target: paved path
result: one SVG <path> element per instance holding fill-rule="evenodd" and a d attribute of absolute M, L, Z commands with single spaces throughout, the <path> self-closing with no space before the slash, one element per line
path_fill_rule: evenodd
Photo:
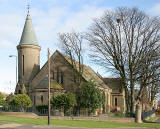
<path fill-rule="evenodd" d="M 89 128 L 82 128 L 68 127 L 61 127 L 47 126 L 42 126 L 36 125 L 38 126 L 34 125 L 28 125 L 14 124 L 6 124 L 0 123 L 0 129 L 91 129 Z M 142 129 L 140 128 L 118 128 L 121 129 Z M 103 129 L 101 128 L 93 128 L 96 129 Z M 151 129 L 149 128 L 142 128 L 145 129 Z M 112 129 L 110 128 L 109 128 L 107 129 Z"/>

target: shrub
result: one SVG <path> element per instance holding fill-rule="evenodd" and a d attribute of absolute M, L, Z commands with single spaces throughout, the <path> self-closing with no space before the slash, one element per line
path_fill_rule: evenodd
<path fill-rule="evenodd" d="M 0 106 L 4 106 L 5 104 L 5 102 L 4 97 L 2 93 L 0 93 Z"/>
<path fill-rule="evenodd" d="M 11 94 L 9 94 L 6 98 L 6 103 L 7 105 L 12 107 L 15 106 L 16 106 L 15 99 L 14 100 L 15 96 L 12 92 Z"/>
<path fill-rule="evenodd" d="M 134 117 L 135 119 L 136 115 L 135 113 L 126 113 L 125 116 L 128 117 Z"/>
<path fill-rule="evenodd" d="M 76 98 L 74 94 L 70 93 L 65 93 L 60 95 L 54 96 L 52 98 L 52 104 L 53 108 L 61 110 L 64 110 L 64 113 L 75 106 L 76 104 Z"/>
<path fill-rule="evenodd" d="M 89 109 L 89 114 L 92 113 L 97 109 L 101 107 L 101 105 L 103 105 L 105 101 L 105 97 L 104 93 L 101 93 L 100 89 L 96 87 L 96 85 L 94 81 L 90 80 L 89 82 L 83 82 L 80 89 L 79 94 L 78 92 L 77 103 L 79 104 L 80 108 L 85 108 Z"/>
<path fill-rule="evenodd" d="M 29 96 L 25 94 L 19 94 L 17 95 L 16 95 L 14 99 L 15 103 L 18 107 L 20 107 L 21 112 L 22 111 L 25 111 L 25 108 L 30 107 L 32 106 L 32 102 Z"/>
<path fill-rule="evenodd" d="M 48 110 L 48 105 L 45 105 L 44 104 L 36 106 L 36 110 L 40 112 L 43 110 Z"/>
<path fill-rule="evenodd" d="M 115 112 L 114 115 L 117 117 L 125 117 L 125 114 L 121 112 L 117 111 L 119 112 Z"/>

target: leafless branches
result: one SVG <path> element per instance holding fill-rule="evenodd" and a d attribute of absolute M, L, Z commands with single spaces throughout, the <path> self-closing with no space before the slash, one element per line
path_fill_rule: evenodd
<path fill-rule="evenodd" d="M 78 70 L 78 75 L 74 75 L 76 80 L 78 80 L 75 82 L 78 82 L 80 84 L 82 78 L 81 77 L 81 76 L 83 72 L 83 50 L 82 46 L 83 40 L 84 39 L 82 34 L 77 32 L 70 32 L 72 33 L 67 33 L 59 34 L 59 40 L 61 44 L 63 50 L 66 55 L 69 56 L 70 60 L 71 60 L 71 64 L 74 69 Z"/>
<path fill-rule="evenodd" d="M 147 86 L 148 80 L 152 80 L 157 74 L 157 72 L 152 72 L 159 69 L 159 65 L 156 65 L 160 62 L 157 59 L 159 55 L 158 49 L 160 48 L 160 20 L 154 17 L 150 17 L 136 8 L 129 9 L 127 8 L 119 8 L 115 11 L 107 12 L 99 19 L 95 19 L 87 34 L 86 33 L 86 38 L 89 42 L 92 47 L 92 51 L 91 56 L 92 60 L 97 64 L 102 66 L 110 71 L 110 69 L 121 77 L 124 83 L 124 88 L 126 92 L 126 96 L 129 96 L 126 100 L 127 105 L 131 107 L 130 111 L 134 112 L 135 94 L 135 85 L 139 85 L 139 95 L 141 95 L 141 89 Z M 129 85 L 129 87 L 126 86 Z"/>

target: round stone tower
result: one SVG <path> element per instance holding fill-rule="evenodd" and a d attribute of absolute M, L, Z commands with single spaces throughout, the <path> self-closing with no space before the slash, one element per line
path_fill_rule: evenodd
<path fill-rule="evenodd" d="M 35 76 L 39 71 L 40 69 L 40 51 L 41 49 L 39 45 L 38 44 L 34 30 L 32 23 L 31 16 L 30 18 L 29 10 L 28 12 L 25 23 L 21 38 L 19 45 L 17 46 L 18 54 L 18 84 L 17 84 L 15 93 L 23 93 L 23 86 L 25 86 L 25 89 L 28 94 L 29 91 L 29 84 L 30 82 Z"/>

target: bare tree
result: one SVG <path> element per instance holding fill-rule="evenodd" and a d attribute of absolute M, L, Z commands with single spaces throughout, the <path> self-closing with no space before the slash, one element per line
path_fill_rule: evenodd
<path fill-rule="evenodd" d="M 137 81 L 139 84 L 140 85 L 138 94 L 137 101 L 141 101 L 143 105 L 144 98 L 147 102 L 151 104 L 151 107 L 153 102 L 153 101 L 156 96 L 156 95 L 159 91 L 160 73 L 160 61 L 159 54 L 152 47 L 148 47 L 148 48 L 145 54 L 145 57 L 142 58 L 140 64 L 139 62 L 139 67 L 137 67 Z M 142 96 L 146 96 L 145 98 Z"/>
<path fill-rule="evenodd" d="M 151 62 L 149 66 L 148 64 L 149 70 L 144 73 L 143 74 L 143 75 L 147 73 L 148 72 L 147 76 L 148 75 L 147 77 L 145 78 L 148 78 L 143 80 L 147 80 L 146 86 L 147 86 L 149 97 L 148 95 L 148 100 L 152 108 L 153 104 L 153 102 L 156 97 L 158 94 L 159 92 L 160 94 L 160 57 L 157 53 L 156 55 L 157 56 L 151 59 L 155 59 L 149 62 Z M 154 55 L 153 53 L 152 56 Z"/>
<path fill-rule="evenodd" d="M 63 52 L 68 56 L 69 56 L 71 63 L 72 67 L 78 71 L 77 74 L 75 71 L 74 74 L 74 78 L 78 84 L 79 86 L 80 84 L 82 79 L 83 67 L 83 51 L 84 51 L 82 47 L 83 39 L 84 39 L 82 34 L 77 32 L 74 32 L 74 31 L 70 33 L 65 33 L 59 34 L 59 40 L 61 44 Z"/>
<path fill-rule="evenodd" d="M 92 60 L 97 64 L 107 69 L 105 70 L 111 71 L 115 73 L 121 77 L 123 81 L 123 87 L 125 90 L 125 96 L 126 100 L 127 110 L 134 113 L 135 112 L 134 108 L 135 104 L 135 86 L 138 81 L 144 79 L 144 76 L 139 76 L 139 78 L 136 76 L 141 73 L 139 73 L 140 66 L 145 65 L 144 61 L 146 56 L 146 52 L 150 50 L 150 53 L 159 48 L 160 34 L 160 22 L 158 18 L 150 17 L 136 8 L 129 9 L 127 8 L 119 8 L 115 11 L 106 11 L 104 15 L 100 19 L 95 19 L 87 34 L 86 33 L 86 38 L 89 42 L 92 47 L 92 51 L 91 56 Z M 141 67 L 141 72 L 146 70 Z M 140 86 L 139 89 L 143 87 Z"/>

